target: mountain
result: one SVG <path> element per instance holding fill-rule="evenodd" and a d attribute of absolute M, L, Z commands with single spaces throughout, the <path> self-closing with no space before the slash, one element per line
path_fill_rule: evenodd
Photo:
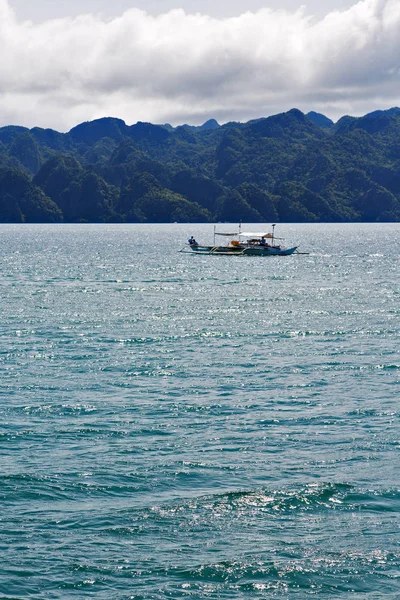
<path fill-rule="evenodd" d="M 126 133 L 127 127 L 124 121 L 116 118 L 102 118 L 91 122 L 86 122 L 78 125 L 70 130 L 68 135 L 75 143 L 83 143 L 91 145 L 97 142 L 103 138 L 109 138 L 118 141 L 122 140 Z"/>
<path fill-rule="evenodd" d="M 211 130 L 218 129 L 220 126 L 218 122 L 214 119 L 210 119 L 207 121 L 199 126 L 194 126 L 186 124 L 182 126 L 186 128 L 187 129 L 189 129 L 194 131 L 198 131 Z"/>
<path fill-rule="evenodd" d="M 2 167 L 0 170 L 0 223 L 10 223 L 27 222 L 31 223 L 50 222 L 60 222 L 64 219 L 62 213 L 59 208 L 39 187 L 35 185 L 25 173 L 12 168 Z"/>
<path fill-rule="evenodd" d="M 322 128 L 329 129 L 330 129 L 334 126 L 334 122 L 330 119 L 324 115 L 313 111 L 312 111 L 308 113 L 307 112 L 306 117 L 316 125 Z"/>
<path fill-rule="evenodd" d="M 65 134 L 49 129 L 8 126 L 0 128 L 0 222 L 59 222 L 105 222 L 267 221 L 400 221 L 400 109 L 395 107 L 358 117 L 344 116 L 335 123 L 323 115 L 312 111 L 306 115 L 297 109 L 243 123 L 233 122 L 222 125 L 212 118 L 200 126 L 157 125 L 144 122 L 128 125 L 121 119 L 107 117 L 79 124 Z"/>

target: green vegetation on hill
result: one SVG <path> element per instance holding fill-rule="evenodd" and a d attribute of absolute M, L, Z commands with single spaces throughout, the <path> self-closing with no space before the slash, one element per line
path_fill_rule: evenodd
<path fill-rule="evenodd" d="M 128 126 L 122 120 L 109 117 L 78 125 L 65 134 L 48 129 L 9 126 L 0 128 L 0 222 L 141 222 L 280 221 L 293 222 L 400 221 L 400 108 L 385 111 L 376 111 L 360 118 L 343 117 L 335 124 L 325 116 L 314 112 L 305 115 L 296 109 L 281 114 L 244 123 L 228 123 L 221 126 L 213 119 L 198 127 L 186 125 L 176 127 L 144 123 Z"/>
<path fill-rule="evenodd" d="M 26 174 L 18 170 L 6 167 L 0 168 L 0 222 L 7 223 L 13 223 L 26 222 L 30 223 L 51 222 L 60 222 L 64 219 L 62 213 L 59 208 L 39 187 L 35 185 Z"/>

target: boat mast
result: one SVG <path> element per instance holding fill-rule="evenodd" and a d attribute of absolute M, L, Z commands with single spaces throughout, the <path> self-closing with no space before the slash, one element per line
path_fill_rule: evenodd
<path fill-rule="evenodd" d="M 272 224 L 272 239 L 271 244 L 273 247 L 274 243 L 274 231 L 276 224 Z"/>
<path fill-rule="evenodd" d="M 216 235 L 216 226 L 214 223 L 214 236 L 213 240 L 214 238 L 214 242 L 213 244 L 215 248 L 216 245 L 215 241 Z"/>

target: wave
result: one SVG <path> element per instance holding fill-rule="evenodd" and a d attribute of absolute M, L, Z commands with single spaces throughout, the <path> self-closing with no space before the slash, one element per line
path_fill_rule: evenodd
<path fill-rule="evenodd" d="M 228 514 L 233 517 L 246 513 L 253 516 L 257 513 L 279 515 L 337 510 L 349 511 L 390 512 L 395 513 L 400 510 L 400 490 L 396 489 L 382 490 L 363 490 L 346 483 L 312 483 L 298 489 L 272 490 L 262 488 L 254 491 L 239 490 L 197 497 L 186 502 L 152 507 L 152 512 L 159 512 L 164 516 L 175 515 L 180 512 L 207 512 L 214 515 Z"/>

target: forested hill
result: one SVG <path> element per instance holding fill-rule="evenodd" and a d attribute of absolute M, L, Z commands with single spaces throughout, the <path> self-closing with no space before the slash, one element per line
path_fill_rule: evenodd
<path fill-rule="evenodd" d="M 213 221 L 282 222 L 400 221 L 400 109 L 393 108 L 357 118 L 345 116 L 336 123 L 314 111 L 306 115 L 296 109 L 280 114 L 243 123 L 232 122 L 221 126 L 213 119 L 198 127 L 187 125 L 176 127 L 139 122 L 131 127 L 118 118 L 106 118 L 80 124 L 66 134 L 48 129 L 8 126 L 0 128 L 0 222 L 209 222 Z"/>

